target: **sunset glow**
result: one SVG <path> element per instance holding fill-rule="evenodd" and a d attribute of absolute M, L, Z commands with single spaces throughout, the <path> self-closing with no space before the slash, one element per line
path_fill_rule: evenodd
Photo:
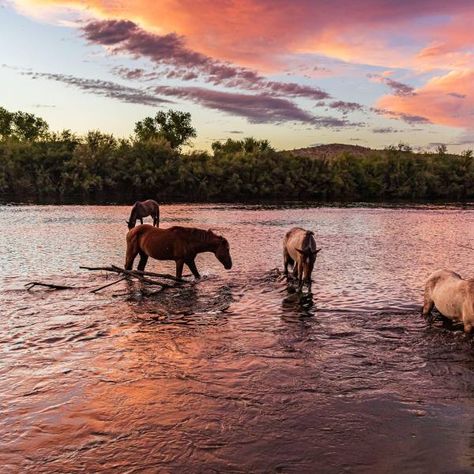
<path fill-rule="evenodd" d="M 122 135 L 130 134 L 135 121 L 159 108 L 175 108 L 191 112 L 198 131 L 196 148 L 208 148 L 211 141 L 228 137 L 230 132 L 267 138 L 279 148 L 303 147 L 318 143 L 343 142 L 379 147 L 403 141 L 419 148 L 443 141 L 455 152 L 471 146 L 474 140 L 474 69 L 473 34 L 474 6 L 471 0 L 418 0 L 407 2 L 388 0 L 287 1 L 253 0 L 216 2 L 183 0 L 112 2 L 104 0 L 67 1 L 61 0 L 19 0 L 5 3 L 0 11 L 2 26 L 2 84 L 9 90 L 6 108 L 29 110 L 46 118 L 55 129 L 70 128 L 79 132 L 98 127 Z"/>

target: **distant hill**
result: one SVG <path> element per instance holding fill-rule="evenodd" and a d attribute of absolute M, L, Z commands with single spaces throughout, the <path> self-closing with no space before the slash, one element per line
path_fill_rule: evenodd
<path fill-rule="evenodd" d="M 309 147 L 290 150 L 285 150 L 284 153 L 289 153 L 296 156 L 302 156 L 317 159 L 332 159 L 345 153 L 355 157 L 366 157 L 372 155 L 383 156 L 387 156 L 389 149 L 374 149 L 357 145 L 333 143 L 335 144 L 325 144 Z M 398 149 L 394 146 L 394 150 L 398 153 L 410 155 L 414 154 L 418 156 L 425 156 L 425 157 L 438 155 L 438 151 L 422 151 Z M 460 156 L 452 153 L 445 152 L 444 155 L 453 157 Z"/>
<path fill-rule="evenodd" d="M 286 151 L 290 153 L 299 156 L 311 157 L 316 159 L 331 158 L 345 153 L 349 153 L 353 156 L 365 156 L 376 151 L 380 152 L 381 150 L 375 150 L 370 148 L 357 145 L 343 144 L 336 144 L 327 144 L 291 150 Z"/>

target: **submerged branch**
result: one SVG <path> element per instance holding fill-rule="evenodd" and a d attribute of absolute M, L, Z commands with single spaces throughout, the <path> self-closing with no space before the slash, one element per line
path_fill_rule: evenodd
<path fill-rule="evenodd" d="M 38 286 L 46 287 L 55 290 L 81 289 L 79 288 L 81 287 L 77 287 L 62 285 L 51 284 L 42 282 L 33 281 L 28 283 L 24 285 L 27 289 L 27 291 L 30 291 L 33 287 Z"/>
<path fill-rule="evenodd" d="M 135 270 L 127 270 L 115 265 L 109 265 L 111 266 L 96 267 L 80 266 L 81 269 L 92 271 L 105 271 L 123 275 L 125 276 L 117 282 L 127 278 L 134 278 L 145 284 L 161 286 L 161 289 L 170 288 L 174 287 L 174 285 L 170 285 L 149 277 L 168 279 L 180 284 L 184 281 L 170 275 L 158 273 Z M 99 289 L 101 289 L 116 283 L 114 282 Z"/>
<path fill-rule="evenodd" d="M 142 271 L 138 270 L 126 270 L 115 265 L 109 266 L 93 267 L 85 266 L 81 266 L 78 268 L 93 271 L 105 271 L 118 273 L 123 274 L 128 271 L 129 273 L 138 276 L 142 276 L 146 277 L 147 276 L 156 277 L 160 278 L 167 279 L 177 282 L 182 282 L 183 280 L 175 277 L 169 274 Z M 185 277 L 192 276 L 187 274 L 188 275 L 182 275 Z"/>
<path fill-rule="evenodd" d="M 90 287 L 71 286 L 33 281 L 24 285 L 29 292 L 33 287 L 38 286 L 44 287 L 53 290 L 74 290 L 87 289 L 90 293 L 94 293 L 117 284 L 125 280 L 135 279 L 146 285 L 160 286 L 159 291 L 144 291 L 143 293 L 147 296 L 156 294 L 167 288 L 173 288 L 177 284 L 185 282 L 171 275 L 158 273 L 135 270 L 128 270 L 112 265 L 109 266 L 97 267 L 80 266 L 81 269 L 92 271 L 102 271 L 111 272 L 122 276 L 114 281 L 93 289 Z M 176 283 L 171 285 L 158 280 L 158 278 L 171 280 Z"/>
<path fill-rule="evenodd" d="M 93 290 L 91 290 L 91 293 L 95 293 L 101 290 L 116 284 L 126 279 L 126 277 L 123 277 L 111 283 L 109 283 Z"/>

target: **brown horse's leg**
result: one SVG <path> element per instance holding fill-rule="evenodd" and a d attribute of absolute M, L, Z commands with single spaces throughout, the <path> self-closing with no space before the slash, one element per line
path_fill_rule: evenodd
<path fill-rule="evenodd" d="M 143 226 L 143 218 L 140 218 L 140 221 Z"/>
<path fill-rule="evenodd" d="M 181 279 L 182 277 L 183 268 L 184 264 L 184 260 L 177 260 L 176 263 L 176 278 Z"/>
<path fill-rule="evenodd" d="M 148 260 L 148 254 L 147 256 L 144 252 L 140 252 L 140 260 L 137 269 L 140 271 L 144 271 L 146 265 Z"/>
<path fill-rule="evenodd" d="M 125 269 L 128 270 L 132 270 L 134 260 L 138 253 L 139 252 L 138 247 L 137 237 L 135 236 L 134 236 L 130 238 L 127 238 L 127 247 L 125 263 Z"/>
<path fill-rule="evenodd" d="M 194 260 L 191 260 L 186 262 L 187 265 L 195 277 L 195 278 L 199 279 L 200 277 L 200 275 L 198 271 L 195 263 Z"/>

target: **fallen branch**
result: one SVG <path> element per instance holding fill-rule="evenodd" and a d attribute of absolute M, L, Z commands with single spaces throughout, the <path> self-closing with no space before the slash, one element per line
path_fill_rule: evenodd
<path fill-rule="evenodd" d="M 58 290 L 79 289 L 80 289 L 80 287 L 76 287 L 63 285 L 59 285 L 40 282 L 34 281 L 35 282 L 30 282 L 24 285 L 27 289 L 27 291 L 30 291 L 33 287 L 38 286 L 46 287 L 51 289 Z"/>
<path fill-rule="evenodd" d="M 138 270 L 131 270 L 129 271 L 113 265 L 105 267 L 95 267 L 81 266 L 78 268 L 93 271 L 105 271 L 118 273 L 123 274 L 126 272 L 131 272 L 136 275 L 157 277 L 159 278 L 168 279 L 177 282 L 182 282 L 182 279 L 177 278 L 169 274 L 142 271 Z M 188 275 L 182 275 L 185 277 L 192 276 L 187 274 Z"/>
<path fill-rule="evenodd" d="M 126 270 L 118 268 L 113 266 L 114 270 L 116 271 L 120 270 L 120 273 L 133 277 L 144 283 L 161 286 L 165 288 L 172 288 L 172 285 L 170 285 L 154 280 L 151 279 L 140 274 L 139 274 L 132 270 Z"/>
<path fill-rule="evenodd" d="M 135 270 L 128 270 L 118 267 L 114 265 L 111 265 L 107 267 L 94 267 L 80 266 L 81 270 L 82 269 L 93 271 L 103 271 L 112 272 L 118 274 L 124 275 L 124 278 L 117 281 L 121 281 L 126 278 L 134 278 L 138 280 L 143 283 L 151 285 L 156 285 L 162 287 L 160 289 L 171 288 L 175 285 L 170 285 L 154 279 L 148 277 L 153 275 L 153 277 L 170 279 L 177 283 L 183 282 L 183 280 L 178 279 L 170 275 L 151 272 L 147 272 Z M 102 287 L 94 291 L 94 292 L 111 285 L 115 284 L 116 282 L 113 282 Z"/>
<path fill-rule="evenodd" d="M 126 279 L 128 277 L 123 277 L 111 283 L 109 283 L 93 290 L 91 290 L 91 293 L 95 293 L 101 290 L 116 284 Z"/>

